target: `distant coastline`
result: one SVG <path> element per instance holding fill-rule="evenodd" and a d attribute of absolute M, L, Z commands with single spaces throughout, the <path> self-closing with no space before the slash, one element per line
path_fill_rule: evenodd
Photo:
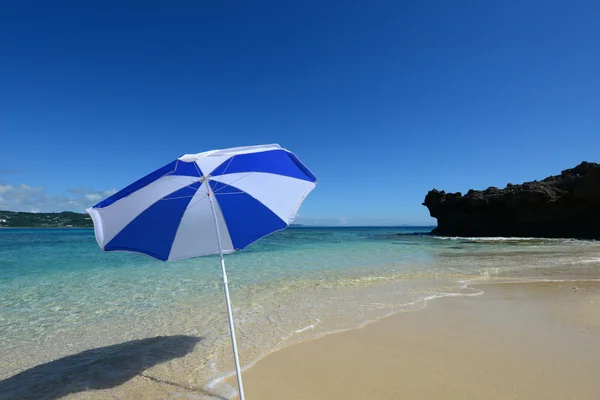
<path fill-rule="evenodd" d="M 93 224 L 89 215 L 82 213 L 68 212 L 68 211 L 57 213 L 42 213 L 20 212 L 0 210 L 0 228 L 92 228 Z"/>
<path fill-rule="evenodd" d="M 90 216 L 85 213 L 78 213 L 66 211 L 55 213 L 43 213 L 21 212 L 0 210 L 0 228 L 93 228 L 93 223 Z M 436 225 L 410 225 L 406 224 L 398 225 L 349 225 L 339 226 L 298 224 L 294 223 L 289 226 L 293 228 L 383 228 L 393 229 L 394 228 L 427 228 L 434 229 Z"/>

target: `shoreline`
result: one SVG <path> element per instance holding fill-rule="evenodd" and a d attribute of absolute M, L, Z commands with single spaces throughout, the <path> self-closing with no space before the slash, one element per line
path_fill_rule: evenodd
<path fill-rule="evenodd" d="M 370 320 L 363 321 L 357 326 L 325 332 L 312 337 L 301 339 L 300 341 L 291 343 L 262 355 L 249 363 L 241 366 L 242 372 L 245 372 L 253 367 L 263 359 L 277 353 L 285 350 L 291 347 L 318 340 L 331 335 L 343 334 L 347 332 L 363 329 L 382 320 L 407 313 L 417 312 L 425 310 L 430 302 L 447 299 L 469 297 L 473 297 L 485 295 L 485 291 L 479 287 L 484 287 L 498 285 L 524 285 L 544 283 L 558 284 L 563 283 L 580 283 L 578 282 L 591 283 L 598 282 L 600 288 L 600 278 L 596 279 L 539 279 L 533 278 L 529 280 L 524 280 L 520 279 L 512 281 L 507 278 L 497 278 L 497 280 L 485 281 L 477 281 L 471 285 L 472 281 L 468 282 L 458 282 L 464 284 L 458 287 L 460 289 L 474 289 L 479 291 L 474 293 L 449 293 L 431 296 L 408 303 L 403 305 L 409 307 L 418 304 L 423 304 L 418 308 L 409 308 L 393 311 Z M 222 383 L 231 381 L 233 386 L 237 385 L 233 379 L 237 375 L 233 368 L 225 374 L 211 380 L 204 385 L 205 389 L 213 389 Z M 300 333 L 310 329 L 310 326 L 295 332 Z"/>
<path fill-rule="evenodd" d="M 590 302 L 600 302 L 600 279 L 572 280 L 547 279 L 537 280 L 512 282 L 508 281 L 500 282 L 474 282 L 469 287 L 482 290 L 481 294 L 442 296 L 446 301 L 428 303 L 432 299 L 427 299 L 421 309 L 395 312 L 372 321 L 367 322 L 356 328 L 335 332 L 327 333 L 319 337 L 306 340 L 269 353 L 243 368 L 244 379 L 247 396 L 251 398 L 269 399 L 284 395 L 283 390 L 287 393 L 283 396 L 291 399 L 350 398 L 365 398 L 356 396 L 344 389 L 346 385 L 341 385 L 337 382 L 317 382 L 312 389 L 304 382 L 300 382 L 305 374 L 289 374 L 290 370 L 295 370 L 290 365 L 291 360 L 305 360 L 306 354 L 310 354 L 312 358 L 311 367 L 326 375 L 334 371 L 347 369 L 351 362 L 329 369 L 323 366 L 323 361 L 336 362 L 326 357 L 326 353 L 331 353 L 337 341 L 346 341 L 357 335 L 362 336 L 360 332 L 385 330 L 390 331 L 389 327 L 381 327 L 398 323 L 396 321 L 415 319 L 423 321 L 429 319 L 428 314 L 435 314 L 440 318 L 439 310 L 446 310 L 451 307 L 455 307 L 455 303 L 460 303 L 459 307 L 466 308 L 472 307 L 471 301 L 478 301 L 480 309 L 477 313 L 485 313 L 490 304 L 494 307 L 507 300 L 494 300 L 494 296 L 498 297 L 501 292 L 520 291 L 520 300 L 522 308 L 528 308 L 528 302 L 539 302 L 534 298 L 546 290 L 556 293 L 563 289 L 573 287 L 573 293 L 578 293 L 577 297 L 583 297 L 596 296 Z M 600 350 L 600 319 L 590 322 L 588 316 L 583 320 L 594 327 L 592 335 L 594 344 Z M 550 304 L 554 307 L 562 308 L 561 303 L 564 301 L 573 302 L 572 293 L 566 295 L 567 299 L 557 298 L 550 300 L 546 297 L 541 303 Z M 326 390 L 327 387 L 338 388 L 340 392 L 331 397 L 319 397 L 319 392 L 315 392 L 314 389 Z M 231 373 L 219 380 L 230 384 L 230 388 L 237 387 L 235 381 L 235 373 Z M 372 398 L 393 398 L 393 394 L 381 390 L 381 397 L 377 397 L 377 392 L 369 392 Z M 514 319 L 509 321 L 506 328 L 514 329 L 519 327 Z M 382 344 L 363 345 L 369 349 L 368 353 Z M 528 328 L 530 333 L 540 327 L 534 323 Z M 305 388 L 310 395 L 306 397 L 299 391 L 300 387 Z M 354 363 L 366 354 L 355 354 Z M 475 326 L 481 325 L 478 321 L 473 321 L 471 316 L 470 324 Z M 274 391 L 266 388 L 272 388 L 271 382 L 277 382 Z M 362 379 L 359 375 L 345 383 Z M 442 321 L 436 322 L 429 320 L 428 324 L 438 324 Z M 384 369 L 373 366 L 374 371 L 380 369 L 383 374 Z M 286 376 L 285 383 L 281 383 L 281 376 Z M 600 389 L 599 384 L 593 387 L 596 392 Z M 211 387 L 205 386 L 206 390 L 214 388 L 214 382 Z M 528 396 L 509 398 L 533 398 Z M 229 391 L 227 398 L 231 396 L 233 391 Z M 569 335 L 573 332 L 568 333 L 562 332 L 563 335 Z M 422 311 L 422 313 L 410 312 L 408 311 Z M 488 397 L 498 399 L 507 397 Z M 288 395 L 291 390 L 295 395 Z M 439 398 L 432 394 L 433 397 L 422 398 Z M 585 292 L 582 296 L 581 287 Z M 487 302 L 488 306 L 481 306 Z M 600 361 L 596 366 L 600 368 Z M 273 377 L 273 373 L 280 377 Z M 478 296 L 474 299 L 467 298 Z M 596 315 L 600 318 L 600 312 Z M 566 344 L 567 348 L 572 344 Z M 471 355 L 477 357 L 477 353 Z"/>
<path fill-rule="evenodd" d="M 382 389 L 388 386 L 400 390 L 396 385 L 402 379 L 387 376 L 390 370 L 400 371 L 398 376 L 420 374 L 421 383 L 429 370 L 421 364 L 436 365 L 435 352 L 426 354 L 423 359 L 413 358 L 407 365 L 420 367 L 414 371 L 401 363 L 397 364 L 389 355 L 405 347 L 399 359 L 407 358 L 417 349 L 451 344 L 454 332 L 444 325 L 450 315 L 457 314 L 471 331 L 489 327 L 493 336 L 507 330 L 514 336 L 522 322 L 507 313 L 503 305 L 510 298 L 516 310 L 526 309 L 516 316 L 536 317 L 536 312 L 550 306 L 560 309 L 558 332 L 566 317 L 578 324 L 588 324 L 587 331 L 594 333 L 595 347 L 590 351 L 589 345 L 583 353 L 579 349 L 576 354 L 596 354 L 600 353 L 600 308 L 596 307 L 595 320 L 590 324 L 589 315 L 564 310 L 566 306 L 586 304 L 580 300 L 594 301 L 600 306 L 600 279 L 553 279 L 526 281 L 464 281 L 457 284 L 478 291 L 466 294 L 451 293 L 414 302 L 423 303 L 421 307 L 395 311 L 351 328 L 323 333 L 318 336 L 291 343 L 268 353 L 242 367 L 247 398 L 273 399 L 277 398 L 300 399 L 361 398 L 395 398 L 396 394 Z M 200 366 L 185 364 L 186 374 L 164 375 L 167 364 L 143 372 L 123 384 L 107 390 L 92 390 L 68 395 L 66 399 L 153 398 L 172 398 L 174 395 L 209 400 L 235 399 L 235 374 L 232 367 L 228 374 L 199 385 L 187 374 Z M 446 358 L 486 364 L 487 361 L 467 347 L 465 351 L 452 354 Z M 355 382 L 365 382 L 377 382 L 380 386 L 368 388 L 368 393 L 357 397 L 356 392 L 346 391 Z M 433 393 L 422 395 L 404 393 L 401 398 L 430 399 L 463 399 L 466 397 L 441 397 Z M 526 397 L 492 397 L 485 395 L 465 398 L 516 399 L 580 398 L 585 399 L 594 397 Z M 459 388 L 459 383 L 452 383 L 455 377 L 440 379 L 437 375 L 429 378 Z M 550 353 L 574 340 L 567 341 L 537 352 L 542 355 L 550 348 Z M 345 351 L 336 350 L 337 342 L 346 343 Z M 419 340 L 421 346 L 406 346 L 407 342 Z M 554 297 L 542 296 L 545 288 L 553 292 Z M 312 376 L 316 381 L 302 382 L 297 379 Z M 340 394 L 326 391 L 328 387 L 341 390 Z M 507 325 L 498 324 L 497 318 L 506 318 Z M 383 345 L 392 352 L 378 353 Z M 600 370 L 600 360 L 590 370 Z M 379 373 L 387 377 L 385 382 L 379 381 Z M 459 338 L 464 343 L 472 332 Z M 479 372 L 466 370 L 465 377 Z M 530 335 L 528 341 L 535 342 L 538 338 Z M 317 380 L 321 376 L 332 376 L 327 380 Z M 591 383 L 594 390 L 600 391 L 600 386 Z M 530 323 L 529 329 L 542 326 Z M 438 331 L 449 335 L 433 336 Z M 368 371 L 356 372 L 367 365 Z M 503 340 L 500 335 L 492 343 Z M 517 341 L 515 349 L 524 345 Z M 435 299 L 445 299 L 445 301 L 430 301 Z M 455 368 L 446 364 L 445 369 Z M 567 340 L 573 333 L 567 332 Z M 422 386 L 410 390 L 422 390 Z M 570 388 L 576 394 L 578 388 Z M 506 297 L 507 291 L 514 294 Z M 454 349 L 445 348 L 446 353 Z M 298 371 L 296 366 L 306 369 Z M 207 363 L 203 368 L 211 368 Z M 480 350 L 487 347 L 479 345 Z"/>
<path fill-rule="evenodd" d="M 463 284 L 457 287 L 457 290 L 473 289 L 479 291 L 472 293 L 444 293 L 427 297 L 408 303 L 401 305 L 406 309 L 395 310 L 383 315 L 363 321 L 356 326 L 319 333 L 312 337 L 303 338 L 296 342 L 290 343 L 261 355 L 247 364 L 240 366 L 243 374 L 258 364 L 264 359 L 272 355 L 293 347 L 307 343 L 319 340 L 326 337 L 345 333 L 366 328 L 383 320 L 407 313 L 419 312 L 425 310 L 430 302 L 450 298 L 461 297 L 472 297 L 484 295 L 484 291 L 469 285 L 463 282 L 458 282 Z M 237 393 L 237 384 L 235 380 L 236 375 L 236 371 L 233 369 L 226 373 L 207 382 L 203 387 L 206 391 L 213 393 L 214 396 L 225 396 L 228 398 L 239 398 L 232 393 Z M 301 333 L 315 327 L 309 326 L 296 331 L 295 333 Z M 219 390 L 219 385 L 225 384 L 229 386 Z M 419 308 L 410 308 L 421 303 L 422 304 Z M 217 391 L 211 392 L 216 389 Z"/>

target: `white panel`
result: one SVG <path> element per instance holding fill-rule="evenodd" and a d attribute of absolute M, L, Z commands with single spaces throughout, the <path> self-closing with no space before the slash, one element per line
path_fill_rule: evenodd
<path fill-rule="evenodd" d="M 169 255 L 169 260 L 181 259 L 211 254 L 219 254 L 218 246 L 213 214 L 209 199 L 207 195 L 205 186 L 202 185 L 190 202 L 183 216 Z M 220 209 L 216 203 L 215 205 L 222 243 L 222 248 L 224 253 L 230 253 L 234 251 L 231 239 L 226 225 Z"/>
<path fill-rule="evenodd" d="M 186 154 L 178 158 L 181 160 L 189 162 L 192 161 L 197 161 L 205 158 L 217 156 L 226 156 L 228 157 L 236 155 L 261 152 L 275 150 L 281 150 L 282 148 L 277 144 L 271 144 L 267 145 L 261 145 L 238 147 L 219 150 L 213 150 L 201 153 L 193 154 Z"/>
<path fill-rule="evenodd" d="M 145 210 L 162 198 L 186 186 L 198 181 L 199 177 L 183 176 L 165 176 L 106 207 L 102 208 L 92 208 L 87 210 L 94 222 L 96 238 L 101 248 L 111 241 L 122 229 Z"/>
<path fill-rule="evenodd" d="M 230 156 L 210 156 L 199 159 L 196 162 L 204 176 L 209 176 L 212 171 L 224 162 L 229 162 Z"/>
<path fill-rule="evenodd" d="M 262 203 L 270 209 L 284 221 L 290 224 L 294 219 L 298 210 L 304 199 L 315 187 L 315 183 L 295 178 L 288 177 L 276 174 L 258 172 L 235 173 L 211 177 L 212 180 L 224 183 L 235 187 L 247 193 Z"/>

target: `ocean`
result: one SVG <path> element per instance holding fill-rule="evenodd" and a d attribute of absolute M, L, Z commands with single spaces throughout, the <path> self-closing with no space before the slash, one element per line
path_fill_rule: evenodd
<path fill-rule="evenodd" d="M 245 250 L 225 256 L 242 365 L 248 366 L 266 354 L 294 343 L 342 330 L 357 328 L 391 314 L 422 309 L 430 300 L 451 296 L 476 296 L 482 292 L 480 283 L 547 280 L 594 280 L 600 278 L 600 242 L 562 239 L 470 238 L 440 238 L 426 235 L 432 228 L 319 228 L 297 227 L 273 234 Z M 152 362 L 152 352 L 142 355 L 151 361 L 143 363 L 144 376 L 160 384 L 172 385 L 175 398 L 178 388 L 197 390 L 201 398 L 227 398 L 236 391 L 221 380 L 234 370 L 218 257 L 212 256 L 168 263 L 163 263 L 141 255 L 121 252 L 105 253 L 98 248 L 92 229 L 1 229 L 0 234 L 0 391 L 10 398 L 14 375 L 67 356 L 79 355 L 79 362 L 101 365 L 105 353 L 97 349 L 155 337 L 194 338 L 189 351 Z M 41 374 L 32 374 L 18 383 L 45 390 L 56 384 Z M 50 364 L 56 379 L 73 367 L 61 362 Z M 114 373 L 115 363 L 105 364 Z M 164 351 L 159 345 L 150 351 Z M 110 384 L 100 389 L 110 392 Z"/>

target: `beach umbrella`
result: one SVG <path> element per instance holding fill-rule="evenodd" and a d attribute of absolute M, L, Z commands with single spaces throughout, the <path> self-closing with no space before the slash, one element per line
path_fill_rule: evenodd
<path fill-rule="evenodd" d="M 294 219 L 304 199 L 316 186 L 316 178 L 304 164 L 291 152 L 274 144 L 225 149 L 184 155 L 133 183 L 87 210 L 93 221 L 95 234 L 99 246 L 106 251 L 128 251 L 141 253 L 162 261 L 170 261 L 214 254 L 219 254 L 240 398 L 244 397 L 226 270 L 223 255 L 245 248 L 264 236 L 287 227 Z"/>

